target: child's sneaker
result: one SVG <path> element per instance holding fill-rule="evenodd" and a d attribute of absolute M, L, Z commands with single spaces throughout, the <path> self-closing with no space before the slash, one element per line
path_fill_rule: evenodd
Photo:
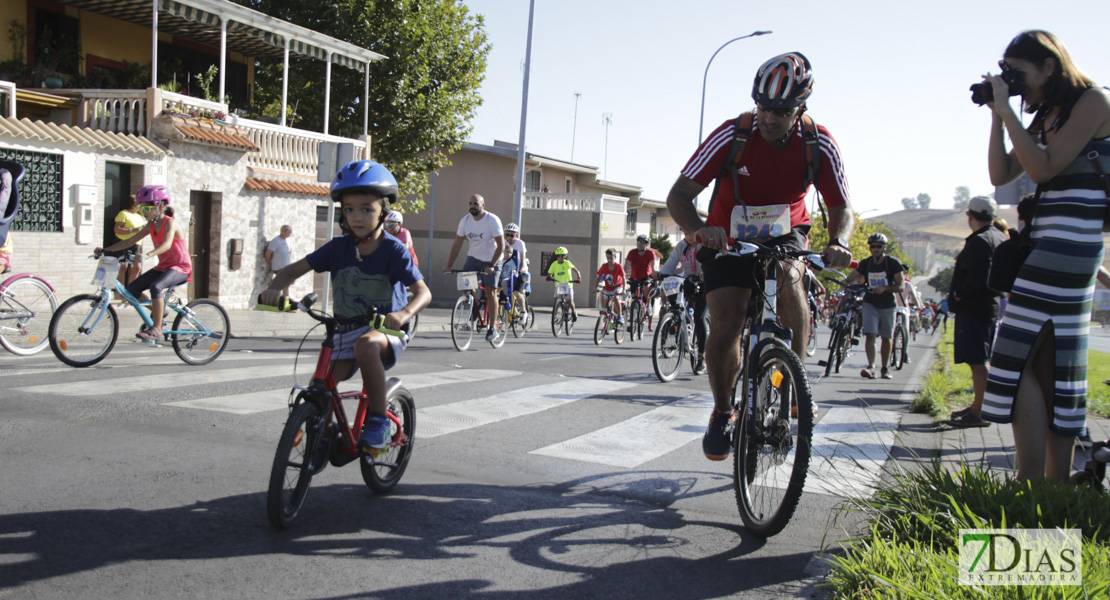
<path fill-rule="evenodd" d="M 155 344 L 163 335 L 159 329 L 149 328 L 142 331 L 138 334 L 139 338 L 151 344 Z"/>
<path fill-rule="evenodd" d="M 363 430 L 358 441 L 358 447 L 361 453 L 371 453 L 375 451 L 379 451 L 389 447 L 391 440 L 391 422 L 389 418 L 378 416 L 371 416 L 367 420 Z"/>

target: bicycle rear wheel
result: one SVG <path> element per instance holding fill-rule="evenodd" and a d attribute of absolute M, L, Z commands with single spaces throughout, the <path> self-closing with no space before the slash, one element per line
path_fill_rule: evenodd
<path fill-rule="evenodd" d="M 652 362 L 655 373 L 661 382 L 670 382 L 675 378 L 683 357 L 683 347 L 681 335 L 681 322 L 670 312 L 663 319 L 656 330 L 652 341 Z"/>
<path fill-rule="evenodd" d="M 526 306 L 526 331 L 532 331 L 535 325 L 535 315 L 534 310 L 530 302 Z"/>
<path fill-rule="evenodd" d="M 172 343 L 175 353 L 186 363 L 192 365 L 203 365 L 214 361 L 226 349 L 230 336 L 230 323 L 226 311 L 215 301 L 207 299 L 198 299 L 185 306 L 185 312 L 178 313 L 173 325 L 175 331 L 194 331 L 198 333 L 178 333 L 173 335 Z"/>
<path fill-rule="evenodd" d="M 761 537 L 770 537 L 782 531 L 791 518 L 800 500 L 809 464 L 813 422 L 811 390 L 800 358 L 783 345 L 776 343 L 763 350 L 755 359 L 749 371 L 752 382 L 751 410 L 742 416 L 738 435 L 734 437 L 734 490 L 739 511 L 746 528 Z M 796 407 L 797 418 L 791 418 L 791 407 Z"/>
<path fill-rule="evenodd" d="M 825 377 L 830 376 L 834 370 L 839 370 L 839 357 L 843 341 L 844 331 L 840 323 L 834 324 L 830 338 L 829 352 L 825 367 Z"/>
<path fill-rule="evenodd" d="M 47 284 L 33 276 L 26 276 L 9 282 L 0 293 L 0 345 L 14 354 L 22 356 L 32 355 L 44 349 L 49 344 L 48 335 L 50 321 L 57 308 L 57 300 Z"/>
<path fill-rule="evenodd" d="M 496 327 L 494 337 L 489 343 L 496 349 L 502 348 L 507 338 L 509 325 L 506 311 L 503 306 L 496 319 L 496 323 L 491 323 L 489 327 Z"/>
<path fill-rule="evenodd" d="M 634 300 L 629 307 L 627 322 L 631 340 L 637 339 L 637 332 L 642 330 L 643 308 L 639 301 Z"/>
<path fill-rule="evenodd" d="M 391 419 L 392 444 L 381 454 L 371 459 L 365 456 L 360 459 L 361 472 L 365 483 L 375 493 L 385 493 L 391 491 L 396 485 L 405 471 L 412 452 L 415 439 L 416 412 L 414 399 L 409 391 L 403 387 L 397 387 L 387 399 L 387 412 L 398 419 L 399 425 Z"/>
<path fill-rule="evenodd" d="M 458 351 L 466 351 L 469 347 L 474 334 L 473 305 L 473 298 L 468 295 L 462 295 L 457 300 L 452 311 L 451 324 L 451 335 L 453 344 Z"/>
<path fill-rule="evenodd" d="M 890 364 L 894 369 L 899 370 L 903 368 L 905 362 L 908 344 L 906 331 L 904 325 L 898 325 L 895 329 L 892 341 Z"/>
<path fill-rule="evenodd" d="M 309 402 L 303 402 L 296 405 L 290 413 L 282 432 L 272 466 L 267 495 L 267 515 L 272 525 L 277 529 L 285 529 L 299 516 L 314 472 L 315 456 L 324 427 L 324 421 L 321 417 L 319 407 Z"/>
<path fill-rule="evenodd" d="M 817 351 L 817 338 L 816 334 L 817 324 L 815 316 L 811 316 L 806 351 L 806 355 L 811 357 L 815 355 Z"/>
<path fill-rule="evenodd" d="M 116 311 L 110 304 L 108 296 L 99 296 L 87 294 L 73 297 L 65 301 L 52 316 L 48 331 L 48 337 L 52 352 L 64 363 L 76 367 L 85 367 L 93 365 L 104 359 L 114 347 L 118 337 L 119 323 Z M 93 323 L 103 307 L 103 312 L 100 316 L 99 322 Z"/>
<path fill-rule="evenodd" d="M 514 309 L 513 314 L 509 316 L 510 329 L 512 330 L 514 337 L 519 338 L 523 337 L 527 330 L 527 317 L 526 313 Z"/>

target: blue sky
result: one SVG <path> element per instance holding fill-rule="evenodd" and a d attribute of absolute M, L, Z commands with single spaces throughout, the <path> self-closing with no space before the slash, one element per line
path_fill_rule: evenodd
<path fill-rule="evenodd" d="M 935 208 L 950 208 L 956 186 L 965 185 L 975 194 L 992 192 L 986 170 L 986 147 L 990 124 L 989 109 L 971 104 L 969 88 L 986 70 L 994 70 L 1009 39 L 1026 28 L 1044 28 L 1061 37 L 1082 69 L 1102 85 L 1110 85 L 1110 56 L 1106 42 L 1110 20 L 1110 2 L 1093 0 L 1052 2 L 988 1 L 881 2 L 858 0 L 758 3 L 693 0 L 683 3 L 648 0 L 536 0 L 526 146 L 529 152 L 570 160 L 574 135 L 574 161 L 603 168 L 604 179 L 641 186 L 645 197 L 662 200 L 697 144 L 702 83 L 707 61 L 724 41 L 759 30 L 773 30 L 773 34 L 734 42 L 718 54 L 709 70 L 705 104 L 705 133 L 752 106 L 750 91 L 754 72 L 764 60 L 782 52 L 801 51 L 813 62 L 816 81 L 809 113 L 830 129 L 842 149 L 855 210 L 877 214 L 901 209 L 901 198 L 928 192 Z M 518 141 L 528 14 L 528 0 L 463 0 L 472 11 L 484 15 L 492 49 L 470 142 Z M 607 149 L 602 113 L 612 113 Z M 580 93 L 575 127 L 575 91 Z"/>

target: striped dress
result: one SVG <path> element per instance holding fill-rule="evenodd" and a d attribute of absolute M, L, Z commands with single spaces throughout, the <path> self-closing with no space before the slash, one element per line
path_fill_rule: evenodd
<path fill-rule="evenodd" d="M 1089 147 L 1083 150 L 1064 171 L 1042 186 L 1030 234 L 1038 243 L 1019 272 L 1001 322 L 991 358 L 982 414 L 982 419 L 999 423 L 1010 423 L 1019 379 L 1037 335 L 1048 324 L 1054 329 L 1055 354 L 1053 419 L 1049 426 L 1057 434 L 1068 436 L 1081 435 L 1085 428 L 1086 416 L 1088 338 L 1096 273 L 1103 260 L 1102 227 L 1108 198 L 1087 156 Z M 1092 141 L 1091 146 L 1098 151 L 1104 172 L 1110 173 L 1110 138 Z"/>

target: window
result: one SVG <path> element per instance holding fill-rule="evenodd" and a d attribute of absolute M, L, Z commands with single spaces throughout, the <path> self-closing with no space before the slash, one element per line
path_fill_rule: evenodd
<path fill-rule="evenodd" d="M 566 177 L 565 180 L 565 188 L 564 192 L 567 194 L 571 194 L 572 185 L 572 181 L 570 177 Z"/>
<path fill-rule="evenodd" d="M 63 183 L 62 179 L 63 165 L 63 155 L 0 148 L 0 159 L 18 162 L 24 167 L 25 172 L 18 185 L 19 195 L 19 213 L 9 228 L 13 231 L 62 232 Z"/>
<path fill-rule="evenodd" d="M 541 174 L 539 170 L 528 171 L 525 175 L 526 181 L 526 186 L 525 191 L 534 193 L 540 191 L 540 186 Z"/>
<path fill-rule="evenodd" d="M 636 233 L 637 215 L 637 209 L 630 209 L 627 211 L 626 230 L 626 235 L 633 235 Z"/>

